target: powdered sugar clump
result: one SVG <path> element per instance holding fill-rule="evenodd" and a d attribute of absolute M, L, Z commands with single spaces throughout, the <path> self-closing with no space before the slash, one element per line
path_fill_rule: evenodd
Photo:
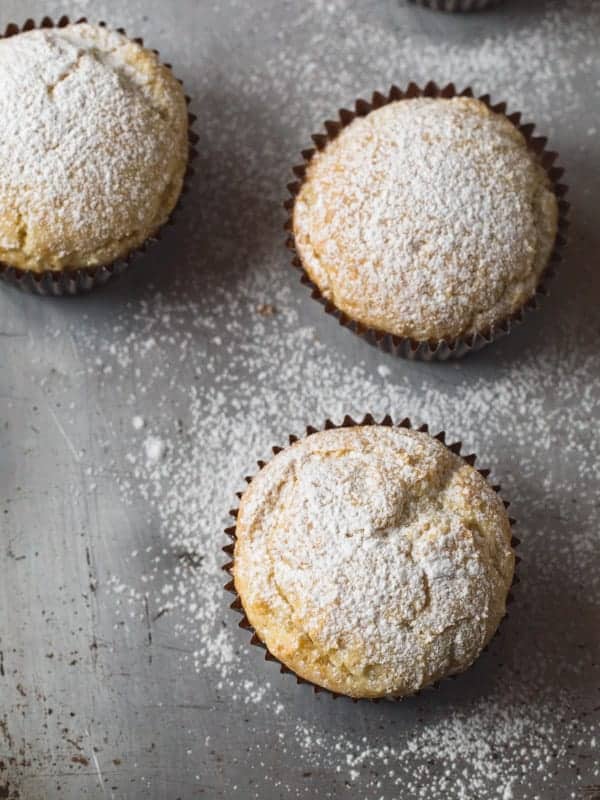
<path fill-rule="evenodd" d="M 164 454 L 165 450 L 165 446 L 163 442 L 159 437 L 151 436 L 144 441 L 144 448 L 148 462 L 153 463 L 160 461 Z"/>

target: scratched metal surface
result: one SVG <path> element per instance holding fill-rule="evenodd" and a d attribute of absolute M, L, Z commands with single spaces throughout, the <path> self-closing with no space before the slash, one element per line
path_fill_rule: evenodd
<path fill-rule="evenodd" d="M 64 302 L 34 298 L 0 285 L 0 797 L 25 798 L 129 797 L 134 798 L 348 796 L 345 778 L 322 766 L 307 784 L 301 751 L 278 752 L 276 733 L 292 736 L 295 719 L 306 718 L 324 729 L 365 734 L 374 745 L 392 741 L 396 731 L 416 721 L 425 706 L 407 704 L 403 709 L 314 701 L 287 679 L 268 676 L 286 704 L 286 714 L 276 721 L 258 706 L 239 709 L 213 687 L 211 674 L 188 669 L 171 655 L 182 641 L 163 624 L 149 647 L 147 626 L 136 618 L 122 631 L 122 616 L 106 586 L 112 574 L 124 575 L 127 554 L 142 543 L 157 543 L 158 531 L 141 529 L 142 509 L 125 507 L 117 487 L 106 481 L 91 491 L 85 469 L 103 459 L 104 419 L 110 418 L 116 430 L 130 423 L 130 410 L 82 360 L 90 355 L 59 335 L 49 340 L 44 333 L 93 322 L 110 342 L 112 312 L 145 292 L 148 276 L 167 293 L 170 285 L 161 268 L 165 259 L 191 261 L 182 237 L 171 233 L 148 258 L 147 268 L 88 298 Z M 191 95 L 202 94 L 201 109 L 214 126 L 235 98 L 228 91 L 226 75 L 259 63 L 263 53 L 273 54 L 277 34 L 295 13 L 294 4 L 257 0 L 250 3 L 146 0 L 106 0 L 99 4 L 75 3 L 74 11 L 122 25 L 160 50 L 184 80 Z M 600 281 L 589 260 L 600 248 L 596 211 L 600 202 L 598 151 L 581 154 L 577 127 L 553 135 L 567 165 L 578 215 L 566 269 L 542 313 L 493 354 L 476 356 L 466 369 L 493 381 L 495 370 L 527 348 L 538 348 L 541 359 L 553 328 L 552 317 L 565 296 L 578 292 L 580 311 L 571 324 L 590 326 L 589 351 L 599 333 Z M 547 2 L 510 3 L 502 10 L 476 18 L 447 20 L 398 2 L 348 2 L 387 28 L 424 32 L 435 42 L 479 35 L 490 26 L 519 26 L 528 15 L 541 12 Z M 287 257 L 280 247 L 279 185 L 273 180 L 269 199 L 257 202 L 253 224 L 225 247 L 203 221 L 201 268 L 222 267 L 224 285 L 231 276 L 224 263 L 242 241 L 246 258 L 254 245 L 258 256 L 285 265 Z M 395 375 L 422 380 L 425 367 L 392 362 L 338 329 L 306 300 L 291 271 L 288 281 L 304 322 L 311 324 L 351 364 L 355 358 L 373 366 L 386 363 Z M 249 145 L 271 135 L 273 157 L 281 167 L 280 185 L 316 118 L 286 130 L 278 126 L 277 111 L 263 106 L 253 116 L 245 106 L 244 119 Z M 553 640 L 573 629 L 589 648 L 598 643 L 598 617 L 566 587 L 565 618 L 543 621 L 538 646 L 544 647 L 544 630 Z M 210 219 L 236 214 L 236 207 L 219 182 L 216 195 L 197 178 L 181 227 L 192 227 L 204 203 L 213 203 Z M 0 24 L 70 10 L 39 0 L 2 0 Z M 556 536 L 569 536 L 570 526 L 586 519 L 596 488 L 585 475 L 578 476 L 587 506 L 569 520 L 546 521 Z M 253 177 L 227 152 L 225 168 L 251 198 Z M 574 785 L 574 774 L 565 774 L 539 796 L 565 799 Z M 590 703 L 597 706 L 597 668 L 578 677 Z M 299 18 L 292 37 L 280 45 L 300 53 L 309 33 Z M 357 91 L 384 84 L 388 76 L 356 75 Z M 261 764 L 245 762 L 249 739 L 262 743 Z M 381 796 L 409 798 L 382 776 Z M 500 460 L 510 465 L 510 444 L 498 441 Z M 253 655 L 247 668 L 258 676 L 264 665 Z M 287 92 L 299 96 L 311 86 L 290 83 Z M 208 161 L 210 150 L 200 165 L 210 177 L 218 167 Z M 501 75 L 498 84 L 509 95 L 511 75 Z M 273 103 L 285 102 L 285 88 L 279 84 Z M 214 91 L 206 91 L 206 71 L 214 76 Z M 573 50 L 572 59 L 598 56 Z M 153 397 L 145 397 L 139 407 L 152 408 Z M 596 98 L 596 85 L 579 88 Z M 430 373 L 434 384 L 449 372 Z M 559 664 L 549 678 L 561 682 Z M 598 389 L 598 371 L 589 378 Z M 352 796 L 362 796 L 359 781 Z M 570 644 L 560 658 L 568 661 Z"/>

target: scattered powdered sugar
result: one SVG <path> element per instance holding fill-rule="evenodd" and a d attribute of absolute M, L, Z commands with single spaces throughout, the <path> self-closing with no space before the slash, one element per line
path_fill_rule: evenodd
<path fill-rule="evenodd" d="M 311 795 L 313 776 L 324 775 L 333 786 L 321 795 L 335 797 L 347 787 L 359 797 L 486 800 L 581 797 L 582 787 L 599 784 L 597 612 L 600 584 L 597 563 L 600 391 L 596 339 L 598 282 L 588 251 L 598 239 L 585 198 L 598 152 L 577 152 L 572 129 L 599 127 L 579 85 L 600 94 L 596 3 L 570 0 L 510 11 L 511 24 L 494 31 L 487 14 L 466 24 L 438 17 L 427 35 L 422 29 L 422 12 L 392 5 L 374 15 L 359 3 L 314 1 L 300 4 L 227 4 L 232 34 L 244 43 L 244 70 L 239 69 L 237 48 L 226 54 L 208 39 L 170 43 L 191 78 L 202 115 L 203 153 L 193 197 L 172 238 L 156 252 L 164 270 L 149 262 L 157 288 L 135 289 L 148 281 L 142 264 L 122 285 L 89 302 L 95 312 L 48 310 L 48 342 L 69 315 L 69 336 L 101 406 L 110 402 L 113 411 L 89 453 L 99 506 L 116 482 L 122 507 L 146 530 L 146 545 L 133 544 L 122 574 L 113 574 L 104 612 L 113 604 L 116 643 L 125 627 L 141 629 L 145 624 L 144 598 L 152 610 L 154 632 L 169 631 L 181 647 L 170 652 L 172 672 L 195 670 L 213 693 L 210 713 L 218 717 L 208 747 L 225 748 L 231 732 L 220 727 L 223 704 L 233 709 L 244 734 L 244 758 L 255 783 L 238 789 L 243 797 Z M 367 412 L 426 422 L 476 451 L 512 503 L 522 539 L 521 585 L 500 636 L 470 671 L 454 682 L 401 704 L 357 705 L 314 696 L 263 661 L 227 608 L 222 530 L 256 458 L 269 458 L 271 447 L 312 424 Z M 283 186 L 309 136 L 335 109 L 390 83 L 432 79 L 474 84 L 534 118 L 565 153 L 577 211 L 577 229 L 563 270 L 543 311 L 504 341 L 460 364 L 432 365 L 399 362 L 370 349 L 323 315 L 288 269 L 279 231 Z M 256 48 L 256 31 L 282 13 L 282 35 Z M 444 25 L 473 25 L 458 44 L 447 41 Z M 145 443 L 150 437 L 162 443 L 162 458 L 149 459 Z M 131 31 L 142 32 L 140 18 L 122 20 Z M 143 433 L 130 422 L 135 415 L 145 420 Z M 83 14 L 98 6 L 79 2 L 76 9 Z M 594 137 L 584 137 L 587 148 L 597 147 Z"/>
<path fill-rule="evenodd" d="M 165 446 L 163 442 L 160 438 L 153 436 L 149 436 L 144 443 L 144 447 L 147 459 L 151 463 L 156 463 L 164 456 Z"/>
<path fill-rule="evenodd" d="M 123 502 L 150 504 L 149 529 L 158 525 L 165 544 L 156 544 L 155 565 L 130 587 L 116 574 L 115 605 L 140 625 L 145 596 L 160 617 L 154 626 L 168 625 L 190 654 L 181 654 L 181 664 L 212 675 L 214 690 L 231 701 L 278 715 L 301 691 L 285 675 L 281 680 L 236 631 L 223 591 L 222 528 L 227 524 L 226 509 L 235 505 L 234 490 L 243 488 L 242 475 L 254 473 L 253 458 L 269 456 L 270 444 L 284 444 L 287 432 L 302 433 L 303 426 L 370 410 L 381 416 L 388 412 L 427 422 L 476 448 L 502 479 L 524 533 L 525 576 L 515 612 L 489 656 L 457 682 L 458 695 L 441 689 L 420 705 L 407 705 L 402 731 L 391 727 L 397 745 L 386 750 L 376 729 L 363 740 L 329 731 L 309 719 L 298 723 L 293 745 L 281 745 L 284 757 L 299 746 L 307 769 L 329 769 L 334 765 L 367 792 L 397 786 L 417 798 L 501 797 L 505 785 L 518 781 L 520 797 L 542 797 L 540 786 L 551 785 L 556 770 L 593 777 L 596 769 L 571 757 L 572 747 L 590 758 L 598 724 L 576 716 L 575 707 L 589 712 L 586 688 L 594 671 L 591 652 L 578 647 L 591 633 L 567 587 L 583 583 L 591 600 L 600 593 L 598 575 L 590 567 L 594 560 L 596 513 L 592 495 L 581 495 L 571 476 L 590 486 L 600 478 L 596 433 L 588 422 L 600 415 L 599 392 L 590 378 L 597 366 L 597 355 L 584 347 L 585 331 L 572 325 L 574 305 L 567 302 L 545 328 L 550 337 L 522 353 L 520 345 L 498 344 L 492 353 L 493 378 L 482 360 L 438 367 L 397 362 L 364 348 L 346 334 L 334 345 L 331 340 L 339 330 L 326 318 L 318 330 L 301 319 L 310 303 L 301 291 L 292 295 L 286 270 L 271 273 L 268 289 L 260 268 L 239 277 L 234 291 L 197 292 L 188 278 L 174 284 L 166 295 L 156 292 L 130 304 L 110 323 L 116 333 L 112 343 L 99 348 L 114 369 L 112 385 L 126 406 L 143 408 L 148 430 L 164 444 L 164 458 L 150 460 L 138 437 L 125 441 L 130 470 L 123 470 L 118 455 L 106 475 L 117 469 Z M 96 351 L 100 337 L 94 327 L 72 332 L 82 353 Z M 266 294 L 279 310 L 268 322 L 252 311 Z M 390 371 L 384 381 L 356 355 L 360 356 Z M 129 364 L 136 364 L 137 392 L 130 393 Z M 264 754 L 260 737 L 248 747 L 257 760 Z M 213 326 L 221 324 L 223 345 L 214 346 Z M 552 664 L 566 660 L 559 685 Z M 323 700 L 303 695 L 318 711 Z M 263 776 L 265 783 L 276 780 L 276 770 Z M 528 324 L 544 328 L 541 316 Z M 109 450 L 118 453 L 120 443 L 114 440 Z M 103 469 L 96 470 L 95 480 L 102 483 Z M 135 554 L 126 572 L 135 572 Z M 521 762 L 532 776 L 523 779 Z"/>
<path fill-rule="evenodd" d="M 502 796 L 502 800 L 513 800 L 514 796 L 513 789 L 513 785 L 514 781 L 512 779 L 504 788 Z"/>

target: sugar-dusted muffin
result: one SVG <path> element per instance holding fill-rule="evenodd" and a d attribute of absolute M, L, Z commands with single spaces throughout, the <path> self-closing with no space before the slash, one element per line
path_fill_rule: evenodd
<path fill-rule="evenodd" d="M 352 320 L 376 331 L 420 342 L 452 341 L 488 331 L 519 312 L 533 297 L 553 250 L 558 226 L 558 203 L 548 174 L 518 128 L 505 115 L 492 111 L 484 102 L 470 97 L 418 97 L 393 101 L 355 118 L 311 158 L 293 206 L 292 231 L 296 250 L 303 268 L 324 297 Z"/>
<path fill-rule="evenodd" d="M 503 617 L 514 570 L 510 525 L 502 501 L 476 470 L 430 435 L 397 427 L 361 426 L 317 432 L 279 452 L 254 478 L 243 495 L 237 518 L 232 568 L 234 584 L 247 619 L 272 655 L 302 678 L 331 691 L 358 698 L 399 697 L 411 694 L 443 677 L 466 670 L 488 643 Z"/>
<path fill-rule="evenodd" d="M 186 99 L 179 83 L 153 52 L 117 32 L 83 22 L 60 28 L 33 30 L 0 40 L 0 116 L 3 125 L 0 140 L 0 261 L 19 270 L 37 273 L 48 271 L 57 272 L 108 264 L 137 248 L 167 220 L 180 195 L 188 158 L 188 127 Z"/>

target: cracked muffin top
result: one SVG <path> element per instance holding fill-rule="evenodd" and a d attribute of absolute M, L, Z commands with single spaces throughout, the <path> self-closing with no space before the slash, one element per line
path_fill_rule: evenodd
<path fill-rule="evenodd" d="M 0 117 L 3 126 L 0 141 L 0 260 L 14 267 L 34 271 L 71 269 L 111 263 L 142 244 L 166 221 L 180 195 L 188 157 L 186 100 L 180 84 L 154 53 L 114 31 L 82 22 L 61 28 L 35 30 L 0 40 Z"/>
<path fill-rule="evenodd" d="M 296 250 L 307 273 L 325 298 L 355 321 L 376 330 L 419 341 L 452 340 L 484 332 L 518 312 L 533 297 L 552 252 L 558 225 L 558 203 L 546 171 L 518 128 L 503 115 L 490 110 L 482 101 L 465 97 L 449 99 L 418 98 L 395 101 L 354 120 L 310 160 L 293 210 L 293 231 Z"/>
<path fill-rule="evenodd" d="M 515 566 L 510 526 L 502 501 L 478 472 L 432 436 L 410 430 L 375 425 L 328 430 L 314 434 L 281 451 L 254 477 L 242 498 L 237 519 L 233 569 L 235 585 L 248 620 L 270 652 L 299 676 L 336 693 L 368 698 L 409 695 L 443 677 L 466 669 L 491 639 L 503 616 Z"/>

